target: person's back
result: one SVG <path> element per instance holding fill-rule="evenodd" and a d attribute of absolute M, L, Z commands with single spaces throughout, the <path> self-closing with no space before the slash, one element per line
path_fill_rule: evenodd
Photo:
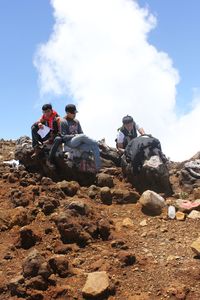
<path fill-rule="evenodd" d="M 123 154 L 124 150 L 130 141 L 136 137 L 137 137 L 137 130 L 141 135 L 144 134 L 145 134 L 144 129 L 138 126 L 135 122 L 131 116 L 127 115 L 128 116 L 123 117 L 122 122 L 122 127 L 118 129 L 118 132 L 116 140 L 116 146 L 119 152 Z"/>

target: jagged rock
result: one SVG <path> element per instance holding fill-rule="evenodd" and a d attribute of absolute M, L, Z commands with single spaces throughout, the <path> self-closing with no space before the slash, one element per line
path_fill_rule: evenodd
<path fill-rule="evenodd" d="M 28 210 L 26 208 L 22 207 L 18 207 L 14 209 L 13 209 L 11 217 L 9 221 L 9 227 L 12 227 L 16 225 L 20 226 L 24 226 L 28 224 L 29 220 L 28 219 L 27 213 L 28 215 Z"/>
<path fill-rule="evenodd" d="M 97 196 L 98 196 L 98 195 L 100 191 L 100 187 L 98 187 L 95 185 L 91 185 L 88 190 L 88 196 L 93 199 Z"/>
<path fill-rule="evenodd" d="M 97 238 L 98 236 L 98 226 L 93 218 L 93 214 L 89 214 L 86 216 L 78 214 L 75 210 L 68 210 L 62 213 L 55 215 L 53 218 L 56 224 L 61 236 L 61 240 L 65 243 L 77 243 L 79 246 L 83 247 L 93 239 L 91 238 Z"/>
<path fill-rule="evenodd" d="M 68 260 L 67 260 L 65 255 L 55 255 L 49 259 L 49 264 L 51 268 L 53 271 L 53 273 L 57 274 L 61 277 L 67 277 L 69 274 L 69 264 Z"/>
<path fill-rule="evenodd" d="M 89 211 L 89 208 L 83 201 L 79 200 L 75 200 L 77 201 L 72 201 L 68 206 L 69 209 L 74 210 L 81 215 L 87 215 Z"/>
<path fill-rule="evenodd" d="M 139 193 L 135 191 L 131 190 L 132 191 L 127 190 L 115 189 L 112 190 L 112 195 L 113 201 L 114 201 L 119 204 L 132 203 L 136 203 L 137 201 L 140 197 Z"/>
<path fill-rule="evenodd" d="M 133 221 L 129 218 L 125 218 L 122 223 L 122 226 L 125 227 L 133 227 Z"/>
<path fill-rule="evenodd" d="M 103 240 L 107 240 L 110 234 L 111 228 L 109 222 L 105 219 L 101 219 L 98 223 L 98 227 L 99 233 L 101 237 Z"/>
<path fill-rule="evenodd" d="M 38 206 L 41 208 L 45 215 L 48 215 L 52 213 L 60 204 L 59 200 L 52 197 L 48 197 L 44 196 L 42 198 L 41 196 L 38 202 Z"/>
<path fill-rule="evenodd" d="M 162 197 L 158 194 L 153 191 L 147 190 L 141 196 L 139 200 L 139 201 L 142 206 L 143 211 L 147 214 L 153 215 L 157 215 L 161 214 L 162 210 L 165 205 L 165 201 L 163 197 Z"/>
<path fill-rule="evenodd" d="M 16 197 L 14 197 L 12 198 L 12 202 L 15 208 L 16 207 L 21 206 L 25 207 L 28 206 L 29 202 L 29 200 L 25 198 L 21 197 L 20 198 Z"/>
<path fill-rule="evenodd" d="M 118 240 L 113 240 L 111 243 L 111 247 L 114 248 L 125 250 L 129 249 L 128 248 L 128 246 L 127 246 L 125 241 L 120 239 L 116 239 Z"/>
<path fill-rule="evenodd" d="M 76 194 L 80 187 L 78 183 L 75 181 L 69 181 L 63 180 L 62 182 L 58 182 L 57 185 L 58 188 L 62 189 L 63 192 L 68 196 L 74 196 Z"/>
<path fill-rule="evenodd" d="M 25 281 L 23 276 L 20 275 L 15 277 L 8 283 L 8 289 L 9 289 L 12 296 L 16 296 L 15 295 L 20 297 L 24 297 L 26 294 L 26 288 L 23 286 L 24 282 Z"/>
<path fill-rule="evenodd" d="M 29 253 L 27 257 L 24 261 L 22 265 L 23 271 L 23 273 L 22 273 L 25 278 L 28 277 L 34 277 L 38 275 L 39 274 L 39 270 L 42 268 L 43 264 L 45 261 L 44 257 L 35 249 Z"/>
<path fill-rule="evenodd" d="M 101 156 L 104 160 L 103 161 L 103 167 L 110 167 L 114 165 L 115 166 L 120 166 L 121 161 L 120 156 L 120 155 L 116 149 L 108 146 L 105 142 L 104 138 L 103 140 L 102 140 L 98 142 L 100 150 L 101 150 Z M 110 162 L 110 165 L 108 165 L 108 162 Z"/>
<path fill-rule="evenodd" d="M 194 199 L 200 199 L 200 187 L 198 188 L 194 188 L 193 193 Z"/>
<path fill-rule="evenodd" d="M 100 195 L 102 203 L 109 205 L 113 204 L 112 203 L 112 195 L 109 187 L 102 187 L 100 190 Z"/>
<path fill-rule="evenodd" d="M 2 209 L 0 209 L 0 231 L 3 231 L 8 229 L 9 228 L 10 214 L 9 212 Z"/>
<path fill-rule="evenodd" d="M 109 285 L 109 279 L 108 274 L 104 271 L 100 271 L 102 272 L 93 272 L 88 274 L 87 280 L 82 290 L 82 293 L 84 297 L 91 297 L 95 298 L 99 297 L 103 297 L 106 292 L 108 291 Z"/>
<path fill-rule="evenodd" d="M 41 185 L 47 186 L 53 184 L 53 182 L 51 178 L 47 177 L 42 177 L 41 181 Z"/>
<path fill-rule="evenodd" d="M 200 187 L 200 159 L 191 159 L 191 160 L 184 162 L 181 165 L 181 167 L 179 179 L 179 183 L 185 191 L 186 191 L 190 193 L 193 191 L 194 187 L 196 188 Z"/>
<path fill-rule="evenodd" d="M 196 210 L 193 210 L 189 213 L 188 218 L 193 219 L 200 219 L 200 212 Z"/>
<path fill-rule="evenodd" d="M 123 266 L 127 266 L 132 265 L 136 262 L 136 258 L 134 254 L 132 252 L 128 251 L 121 251 L 118 253 L 118 257 L 122 265 Z"/>
<path fill-rule="evenodd" d="M 200 256 L 200 238 L 196 239 L 191 245 L 191 248 L 195 253 L 197 256 Z"/>
<path fill-rule="evenodd" d="M 99 187 L 103 187 L 106 186 L 110 188 L 112 188 L 114 185 L 113 179 L 111 175 L 106 174 L 102 173 L 100 173 L 99 175 L 98 173 L 97 180 L 97 184 Z"/>
<path fill-rule="evenodd" d="M 48 157 L 49 147 L 45 145 L 42 149 L 39 155 L 33 158 L 30 157 L 33 153 L 32 142 L 29 137 L 25 136 L 18 139 L 16 143 L 17 144 L 15 152 L 15 159 L 20 161 L 18 162 L 24 165 L 27 171 L 32 172 L 37 172 L 44 176 L 51 178 L 55 181 L 66 180 L 70 181 L 74 180 L 78 182 L 83 185 L 90 185 L 95 182 L 96 175 L 95 172 L 91 171 L 91 168 L 88 168 L 88 171 L 82 171 L 81 165 L 82 157 L 75 157 L 72 162 L 62 151 L 58 151 L 56 155 L 55 162 L 55 169 L 50 168 L 46 162 Z M 101 156 L 104 157 L 102 163 L 102 167 L 119 165 L 120 157 L 116 150 L 116 149 L 108 147 L 104 142 L 99 142 L 99 146 L 101 150 Z M 18 180 L 17 178 L 12 176 L 14 181 Z M 21 183 L 24 184 L 24 181 Z"/>
<path fill-rule="evenodd" d="M 16 244 L 17 247 L 25 249 L 28 249 L 34 246 L 39 239 L 39 237 L 33 232 L 31 228 L 25 226 L 21 228 L 19 232 L 19 238 Z"/>
<path fill-rule="evenodd" d="M 43 291 L 47 290 L 48 286 L 48 282 L 41 276 L 40 275 L 36 276 L 27 280 L 26 281 L 26 287 L 29 289 L 41 290 Z"/>

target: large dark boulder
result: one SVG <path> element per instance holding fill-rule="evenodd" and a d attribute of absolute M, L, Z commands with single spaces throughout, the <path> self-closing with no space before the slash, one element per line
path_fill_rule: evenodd
<path fill-rule="evenodd" d="M 72 160 L 62 148 L 57 151 L 55 161 L 55 168 L 50 168 L 47 163 L 48 155 L 50 147 L 48 145 L 44 145 L 40 153 L 36 156 L 32 158 L 32 155 L 34 151 L 32 147 L 32 142 L 30 138 L 25 136 L 17 140 L 16 142 L 15 159 L 25 166 L 26 170 L 30 172 L 37 172 L 44 176 L 52 178 L 54 181 L 58 181 L 65 180 L 70 181 L 74 180 L 78 182 L 82 185 L 90 185 L 95 182 L 96 178 L 96 172 L 93 167 L 95 163 L 91 154 L 84 153 L 79 156 L 74 156 Z M 119 165 L 120 157 L 116 149 L 108 147 L 102 140 L 99 144 L 100 151 L 102 162 L 102 167 L 109 167 Z"/>

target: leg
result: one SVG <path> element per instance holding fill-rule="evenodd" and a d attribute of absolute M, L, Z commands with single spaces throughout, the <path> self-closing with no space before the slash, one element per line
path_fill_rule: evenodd
<path fill-rule="evenodd" d="M 55 138 L 52 146 L 49 153 L 49 161 L 52 162 L 54 161 L 56 152 L 57 152 L 58 148 L 62 143 L 63 141 L 62 142 L 62 137 L 58 136 L 55 137 Z"/>
<path fill-rule="evenodd" d="M 68 142 L 67 143 L 68 146 L 74 148 L 78 147 L 79 148 L 86 151 L 90 151 L 90 149 L 93 153 L 97 170 L 99 170 L 101 166 L 100 153 L 98 145 L 96 141 L 90 138 L 83 134 L 80 134 L 74 137 Z"/>
<path fill-rule="evenodd" d="M 32 138 L 32 144 L 33 148 L 34 148 L 40 144 L 41 142 L 42 144 L 42 140 L 40 136 L 37 132 L 39 129 L 37 124 L 33 124 L 31 128 Z"/>

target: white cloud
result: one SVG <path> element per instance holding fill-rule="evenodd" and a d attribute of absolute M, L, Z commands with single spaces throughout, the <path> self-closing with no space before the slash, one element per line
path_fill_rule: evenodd
<path fill-rule="evenodd" d="M 114 145 L 116 130 L 121 124 L 122 117 L 127 114 L 131 114 L 140 125 L 149 133 L 160 139 L 165 154 L 174 160 L 180 160 L 187 159 L 200 149 L 196 139 L 200 102 L 198 97 L 194 103 L 192 111 L 179 119 L 175 113 L 176 87 L 179 81 L 179 75 L 167 53 L 160 52 L 152 45 L 147 40 L 149 32 L 156 26 L 156 20 L 147 9 L 140 8 L 136 1 L 126 0 L 51 0 L 54 11 L 55 24 L 52 33 L 48 42 L 40 46 L 37 52 L 35 62 L 40 76 L 41 92 L 45 94 L 50 92 L 60 95 L 71 95 L 75 100 L 79 110 L 79 118 L 86 134 L 98 140 L 104 137 L 109 145 Z"/>

